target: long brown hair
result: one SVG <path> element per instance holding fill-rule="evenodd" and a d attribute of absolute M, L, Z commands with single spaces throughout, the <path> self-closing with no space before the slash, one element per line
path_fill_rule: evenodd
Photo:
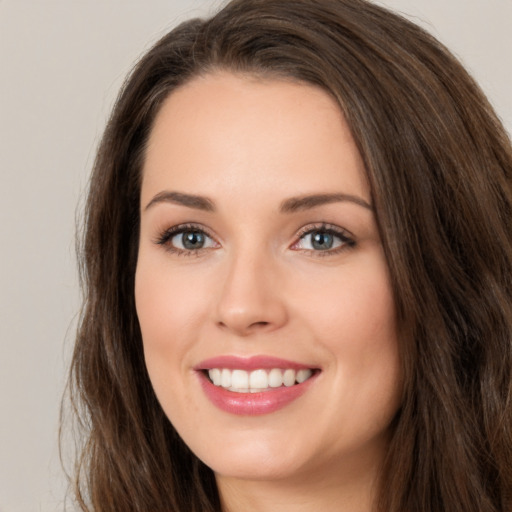
<path fill-rule="evenodd" d="M 439 42 L 412 23 L 365 0 L 234 0 L 211 19 L 187 21 L 162 38 L 138 63 L 122 89 L 101 142 L 92 175 L 79 254 L 84 303 L 70 374 L 70 393 L 84 436 L 76 467 L 75 496 L 83 511 L 212 512 L 221 510 L 212 472 L 189 451 L 165 416 L 156 399 L 145 368 L 140 331 L 134 304 L 134 277 L 138 247 L 140 175 L 147 139 L 161 103 L 173 90 L 195 77 L 217 69 L 291 79 L 319 85 L 337 99 L 365 162 L 392 283 L 397 314 L 404 383 L 402 407 L 394 421 L 392 439 L 382 476 L 379 510 L 387 512 L 509 512 L 512 508 L 512 155 L 510 140 L 483 94 L 456 59 Z"/>

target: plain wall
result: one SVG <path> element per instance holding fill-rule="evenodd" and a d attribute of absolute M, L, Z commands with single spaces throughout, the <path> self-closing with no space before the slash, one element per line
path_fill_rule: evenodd
<path fill-rule="evenodd" d="M 57 443 L 60 398 L 64 388 L 66 369 L 70 357 L 79 296 L 74 254 L 75 210 L 83 196 L 95 149 L 114 99 L 124 77 L 138 56 L 177 22 L 189 17 L 205 15 L 220 5 L 220 1 L 187 0 L 0 0 L 0 302 L 0 512 L 63 511 L 65 479 L 60 467 Z M 512 61 L 511 0 L 387 0 L 378 2 L 407 14 L 439 38 L 460 57 L 487 93 L 511 134 L 512 130 Z"/>

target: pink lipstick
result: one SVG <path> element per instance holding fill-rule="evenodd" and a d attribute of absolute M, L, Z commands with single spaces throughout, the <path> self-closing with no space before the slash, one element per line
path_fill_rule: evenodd
<path fill-rule="evenodd" d="M 259 415 L 266 414 L 279 410 L 297 399 L 305 393 L 313 383 L 321 370 L 307 365 L 274 357 L 258 356 L 247 358 L 232 356 L 220 356 L 203 361 L 194 368 L 197 372 L 204 392 L 210 401 L 222 410 L 236 415 Z"/>

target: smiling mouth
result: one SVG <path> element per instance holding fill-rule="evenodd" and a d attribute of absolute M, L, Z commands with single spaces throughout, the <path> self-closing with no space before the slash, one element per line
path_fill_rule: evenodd
<path fill-rule="evenodd" d="M 248 371 L 240 369 L 216 368 L 212 368 L 208 370 L 204 370 L 205 375 L 214 385 L 235 393 L 256 393 L 270 391 L 278 388 L 295 386 L 303 383 L 312 377 L 318 370 L 305 368 L 296 370 L 291 368 L 285 369 L 276 368 L 268 369 L 257 369 L 252 371 Z"/>

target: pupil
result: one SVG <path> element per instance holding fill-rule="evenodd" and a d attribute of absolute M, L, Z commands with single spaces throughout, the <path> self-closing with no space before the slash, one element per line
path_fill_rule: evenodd
<path fill-rule="evenodd" d="M 312 240 L 312 244 L 313 248 L 320 250 L 326 250 L 331 248 L 333 244 L 333 236 L 328 233 L 317 232 L 317 233 L 313 235 Z"/>
<path fill-rule="evenodd" d="M 187 232 L 182 235 L 182 240 L 183 246 L 187 249 L 196 249 L 201 248 L 204 244 L 204 234 L 197 232 Z"/>

